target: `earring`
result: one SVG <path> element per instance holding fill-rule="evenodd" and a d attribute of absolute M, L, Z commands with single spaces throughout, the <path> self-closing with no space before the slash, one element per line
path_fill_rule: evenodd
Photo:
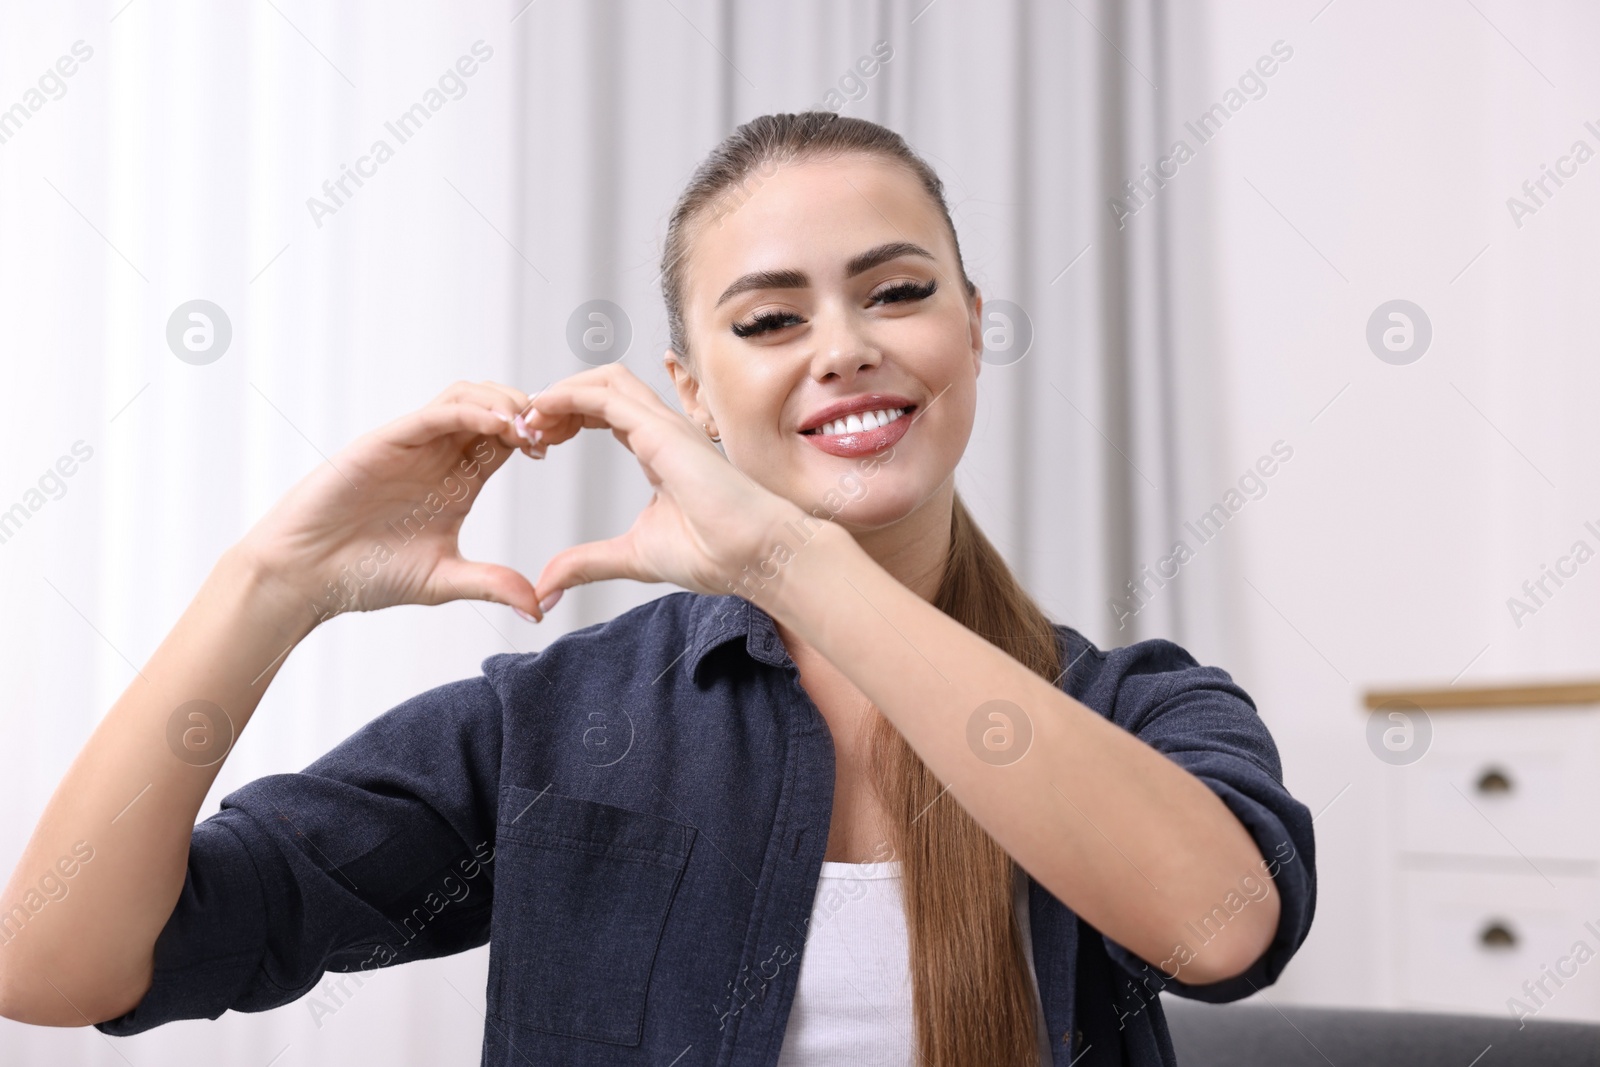
<path fill-rule="evenodd" d="M 720 435 L 712 435 L 709 429 L 709 425 L 706 423 L 702 423 L 703 429 L 709 438 L 714 443 L 720 443 Z"/>

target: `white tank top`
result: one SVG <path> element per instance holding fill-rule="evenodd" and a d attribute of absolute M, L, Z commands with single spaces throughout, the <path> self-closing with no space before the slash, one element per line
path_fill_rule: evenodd
<path fill-rule="evenodd" d="M 908 941 L 900 884 L 900 864 L 897 860 L 858 864 L 824 861 L 798 973 L 798 985 L 785 1032 L 778 1067 L 830 1067 L 842 1063 L 870 1067 L 916 1067 Z M 1013 895 L 1034 990 L 1041 1066 L 1051 1065 L 1050 1046 L 1034 974 L 1027 903 L 1027 878 L 1019 871 Z"/>

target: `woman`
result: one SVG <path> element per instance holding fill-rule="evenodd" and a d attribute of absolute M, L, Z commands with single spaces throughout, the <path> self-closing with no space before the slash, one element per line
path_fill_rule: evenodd
<path fill-rule="evenodd" d="M 705 1064 L 1172 1064 L 1156 991 L 1231 1000 L 1273 981 L 1308 932 L 1315 890 L 1310 813 L 1284 790 L 1275 748 L 1246 693 L 1166 640 L 1105 652 L 1041 614 L 961 507 L 952 478 L 971 431 L 982 351 L 980 294 L 967 279 L 938 178 L 895 134 L 870 122 L 813 112 L 762 117 L 736 130 L 698 170 L 670 220 L 662 269 L 672 342 L 665 361 L 687 419 L 619 364 L 578 373 L 531 397 L 504 385 L 458 383 L 422 409 L 362 437 L 295 487 L 219 562 L 184 616 L 89 740 L 47 808 L 0 904 L 0 1008 L 13 1019 L 131 1034 L 170 1020 L 273 1007 L 306 994 L 323 977 L 491 944 L 484 1063 Z M 228 795 L 218 815 L 193 823 L 222 757 L 289 651 L 332 611 L 478 597 L 541 619 L 567 587 L 620 576 L 684 588 L 528 655 L 489 656 L 481 676 L 439 687 L 389 710 L 301 773 L 266 776 Z M 536 458 L 587 428 L 608 428 L 635 456 L 657 492 L 626 535 L 561 551 L 532 585 L 512 569 L 460 559 L 455 533 L 485 480 L 519 449 Z M 71 900 L 34 906 L 39 871 L 71 877 Z"/>

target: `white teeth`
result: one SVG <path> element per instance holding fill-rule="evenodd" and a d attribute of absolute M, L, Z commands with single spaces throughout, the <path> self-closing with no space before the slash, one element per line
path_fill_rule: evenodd
<path fill-rule="evenodd" d="M 879 428 L 901 417 L 905 412 L 904 407 L 853 414 L 824 424 L 811 432 L 826 435 L 836 435 L 850 433 L 856 433 Z"/>

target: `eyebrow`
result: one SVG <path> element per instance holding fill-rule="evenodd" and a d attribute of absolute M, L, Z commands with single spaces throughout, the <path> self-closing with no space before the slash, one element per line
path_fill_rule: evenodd
<path fill-rule="evenodd" d="M 810 280 L 804 272 L 792 269 L 751 272 L 736 279 L 721 295 L 713 307 L 718 307 L 734 296 L 747 290 L 809 288 Z M 890 260 L 911 254 L 935 261 L 934 255 L 921 246 L 907 241 L 896 241 L 883 244 L 859 254 L 847 261 L 845 277 L 854 277 Z"/>

